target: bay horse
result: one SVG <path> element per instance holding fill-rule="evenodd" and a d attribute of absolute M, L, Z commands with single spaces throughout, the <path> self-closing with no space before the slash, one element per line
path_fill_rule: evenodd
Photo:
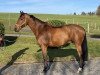
<path fill-rule="evenodd" d="M 70 42 L 74 43 L 79 56 L 79 67 L 78 72 L 82 71 L 84 64 L 84 62 L 86 57 L 87 45 L 86 33 L 84 28 L 80 26 L 75 24 L 71 24 L 65 25 L 58 27 L 54 27 L 49 24 L 50 23 L 44 22 L 42 21 L 32 15 L 25 13 L 22 11 L 20 11 L 20 15 L 16 24 L 15 25 L 15 32 L 19 32 L 22 28 L 28 25 L 33 32 L 36 37 L 37 41 L 39 45 L 42 50 L 42 53 L 44 61 L 44 71 L 47 71 L 48 66 L 47 55 L 47 48 L 50 47 L 57 47 L 62 46 L 68 43 L 69 42 Z"/>

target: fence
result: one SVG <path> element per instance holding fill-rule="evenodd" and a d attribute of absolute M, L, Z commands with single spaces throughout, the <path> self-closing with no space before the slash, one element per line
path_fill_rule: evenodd
<path fill-rule="evenodd" d="M 80 21 L 75 21 L 75 19 L 69 19 L 65 21 L 67 24 L 71 24 L 69 23 L 81 25 L 84 29 L 85 27 L 86 32 L 89 34 L 99 34 L 100 32 L 100 23 L 93 22 L 91 21 L 92 22 L 86 21 L 82 21 L 78 22 Z"/>
<path fill-rule="evenodd" d="M 87 16 L 88 17 L 80 16 L 75 16 L 69 15 L 71 16 L 65 15 L 67 16 L 61 15 L 63 16 L 55 15 L 57 16 L 51 15 L 52 16 L 49 15 L 48 17 L 48 14 L 46 18 L 45 16 L 47 15 L 40 15 L 42 16 L 38 15 L 40 16 L 36 15 L 35 16 L 44 21 L 51 20 L 61 20 L 65 22 L 67 23 L 65 24 L 78 24 L 85 28 L 86 32 L 89 34 L 99 34 L 100 32 L 100 22 L 98 17 L 93 17 L 95 16 L 91 17 Z M 5 26 L 5 30 L 6 34 L 10 34 L 8 33 L 12 34 L 16 34 L 13 29 L 14 29 L 14 26 L 18 18 L 19 14 L 9 13 L 0 13 L 0 22 L 2 22 Z M 32 34 L 31 31 L 28 27 L 26 27 L 20 32 L 23 34 Z"/>

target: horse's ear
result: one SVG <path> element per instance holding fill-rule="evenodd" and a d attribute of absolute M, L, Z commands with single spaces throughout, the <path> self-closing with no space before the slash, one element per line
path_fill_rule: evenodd
<path fill-rule="evenodd" d="M 24 12 L 22 11 L 20 11 L 20 14 L 24 14 Z"/>

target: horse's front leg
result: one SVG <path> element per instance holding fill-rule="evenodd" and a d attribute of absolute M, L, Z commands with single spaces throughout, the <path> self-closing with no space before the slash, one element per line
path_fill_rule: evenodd
<path fill-rule="evenodd" d="M 44 61 L 44 70 L 42 70 L 46 72 L 48 70 L 48 66 L 47 55 L 47 47 L 44 45 L 41 46 L 42 49 L 42 53 Z"/>

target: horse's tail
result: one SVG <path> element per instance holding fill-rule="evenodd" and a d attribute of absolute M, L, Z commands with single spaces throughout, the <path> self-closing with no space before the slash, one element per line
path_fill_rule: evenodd
<path fill-rule="evenodd" d="M 87 40 L 86 35 L 85 33 L 84 39 L 82 43 L 82 57 L 83 61 L 87 61 L 88 59 L 88 51 Z"/>

